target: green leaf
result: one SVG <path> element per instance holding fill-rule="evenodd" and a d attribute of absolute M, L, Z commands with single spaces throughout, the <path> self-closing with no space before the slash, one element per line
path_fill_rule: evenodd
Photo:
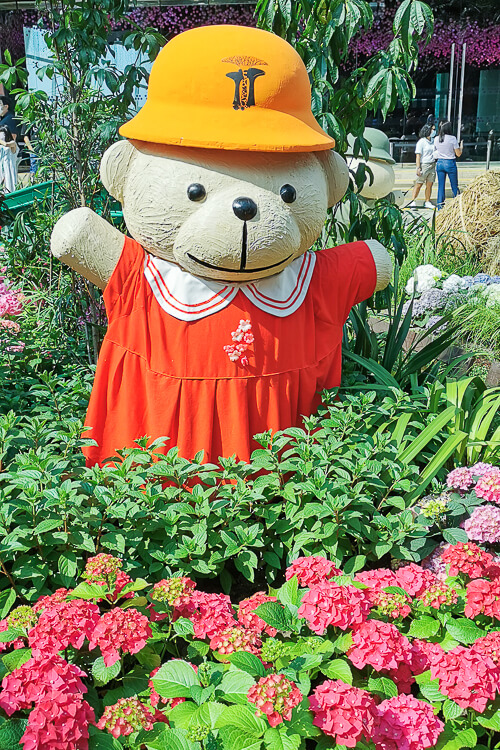
<path fill-rule="evenodd" d="M 269 625 L 279 631 L 286 632 L 293 629 L 293 622 L 291 613 L 277 602 L 267 602 L 260 605 L 256 608 L 255 613 Z"/>
<path fill-rule="evenodd" d="M 192 622 L 187 618 L 183 618 L 181 617 L 173 623 L 173 628 L 176 633 L 181 636 L 186 636 L 194 634 L 194 627 Z"/>
<path fill-rule="evenodd" d="M 243 671 L 254 677 L 261 677 L 265 676 L 265 668 L 261 660 L 253 654 L 243 651 L 238 651 L 231 654 L 227 655 L 227 659 L 229 659 L 230 663 L 238 669 Z"/>
<path fill-rule="evenodd" d="M 480 628 L 472 621 L 466 618 L 462 618 L 455 620 L 449 620 L 446 624 L 446 629 L 453 638 L 461 643 L 469 645 L 474 643 L 477 639 L 486 635 L 486 632 Z"/>
<path fill-rule="evenodd" d="M 152 678 L 154 688 L 162 698 L 166 698 L 187 697 L 191 697 L 191 687 L 200 684 L 196 674 L 192 666 L 186 662 L 181 660 L 172 660 L 161 666 L 156 675 Z"/>
<path fill-rule="evenodd" d="M 155 733 L 154 739 L 149 732 L 140 732 L 136 739 L 140 747 L 142 743 L 150 750 L 198 750 L 200 746 L 198 743 L 191 742 L 187 737 L 186 731 L 182 729 L 173 729 L 164 725 Z"/>
<path fill-rule="evenodd" d="M 171 709 L 168 716 L 170 724 L 176 727 L 186 729 L 188 728 L 192 717 L 198 707 L 191 701 L 185 701 L 185 702 L 178 704 Z"/>
<path fill-rule="evenodd" d="M 108 667 L 105 666 L 103 657 L 101 656 L 95 660 L 92 666 L 92 674 L 96 682 L 103 686 L 116 677 L 117 677 L 121 669 L 121 662 L 119 658 L 115 663 Z"/>
<path fill-rule="evenodd" d="M 105 587 L 97 584 L 91 584 L 84 582 L 82 582 L 68 594 L 68 598 L 73 599 L 80 599 L 87 600 L 100 599 L 104 598 L 105 592 L 106 591 Z"/>
<path fill-rule="evenodd" d="M 212 729 L 216 726 L 217 720 L 227 708 L 224 704 L 212 701 L 203 704 L 196 709 L 191 718 L 190 725 L 201 725 L 210 727 Z"/>
<path fill-rule="evenodd" d="M 458 542 L 467 543 L 468 541 L 468 537 L 466 533 L 463 529 L 459 528 L 448 528 L 443 530 L 443 536 L 445 541 L 451 544 L 457 544 Z"/>
<path fill-rule="evenodd" d="M 436 746 L 436 750 L 461 750 L 461 748 L 475 748 L 477 744 L 477 733 L 471 728 L 462 730 L 454 734 L 446 727 L 445 731 L 441 735 Z"/>
<path fill-rule="evenodd" d="M 27 719 L 10 719 L 0 725 L 0 748 L 3 750 L 19 750 L 21 744 L 20 741 L 25 731 L 27 723 Z"/>
<path fill-rule="evenodd" d="M 8 628 L 7 630 L 0 632 L 0 643 L 10 643 L 18 638 L 22 638 L 26 636 L 23 630 L 15 628 Z"/>
<path fill-rule="evenodd" d="M 287 734 L 285 727 L 282 723 L 279 728 L 274 728 L 268 729 L 265 733 L 264 740 L 267 750 L 298 750 L 301 743 L 301 737 L 297 734 Z"/>
<path fill-rule="evenodd" d="M 2 657 L 2 661 L 7 669 L 11 672 L 17 669 L 25 663 L 31 658 L 32 650 L 29 648 L 24 648 L 20 649 L 17 649 L 7 654 Z"/>
<path fill-rule="evenodd" d="M 446 697 L 439 690 L 439 680 L 435 679 L 436 680 L 432 680 L 425 684 L 420 684 L 420 690 L 422 694 L 429 702 L 433 703 L 437 703 L 445 701 Z"/>
<path fill-rule="evenodd" d="M 386 677 L 375 678 L 371 677 L 368 680 L 368 690 L 379 694 L 386 698 L 396 697 L 398 694 L 398 689 L 393 680 Z"/>
<path fill-rule="evenodd" d="M 321 666 L 321 671 L 330 679 L 337 680 L 341 680 L 346 683 L 352 685 L 353 679 L 351 668 L 345 660 L 341 659 L 335 659 Z"/>
<path fill-rule="evenodd" d="M 60 556 L 58 562 L 58 568 L 62 578 L 66 587 L 68 587 L 75 578 L 78 571 L 77 559 L 75 553 L 69 550 L 63 552 Z"/>
<path fill-rule="evenodd" d="M 341 635 L 334 641 L 333 645 L 336 651 L 339 652 L 346 653 L 353 644 L 353 639 L 351 633 L 346 633 Z"/>
<path fill-rule="evenodd" d="M 253 736 L 246 733 L 239 729 L 230 726 L 226 726 L 218 729 L 218 737 L 220 737 L 223 743 L 223 750 L 260 750 L 263 740 L 257 739 Z"/>
<path fill-rule="evenodd" d="M 477 722 L 486 728 L 494 730 L 496 732 L 500 732 L 500 710 L 496 710 L 491 716 L 481 715 L 477 715 L 476 718 Z"/>
<path fill-rule="evenodd" d="M 433 637 L 439 632 L 440 624 L 438 620 L 425 614 L 417 619 L 413 620 L 407 635 L 420 639 L 427 639 Z"/>
<path fill-rule="evenodd" d="M 247 705 L 235 705 L 226 707 L 224 711 L 219 717 L 214 727 L 219 728 L 226 726 L 232 726 L 242 730 L 247 734 L 256 737 L 262 737 L 269 725 L 259 717 L 255 716 L 254 710 Z"/>
<path fill-rule="evenodd" d="M 255 683 L 251 674 L 245 671 L 238 669 L 227 671 L 217 689 L 221 691 L 223 698 L 230 703 L 246 704 L 248 691 Z"/>
<path fill-rule="evenodd" d="M 450 699 L 446 699 L 443 706 L 443 713 L 445 720 L 453 720 L 457 718 L 465 711 L 460 706 Z"/>
<path fill-rule="evenodd" d="M 89 736 L 88 750 L 123 750 L 123 748 L 119 741 L 106 731 L 99 731 L 94 727 L 90 727 L 89 730 L 90 738 Z"/>
<path fill-rule="evenodd" d="M 278 601 L 285 605 L 299 606 L 298 580 L 296 576 L 294 576 L 286 582 L 277 592 Z"/>
<path fill-rule="evenodd" d="M 7 616 L 15 602 L 16 598 L 16 594 L 14 589 L 6 589 L 0 593 L 0 619 L 3 619 Z"/>

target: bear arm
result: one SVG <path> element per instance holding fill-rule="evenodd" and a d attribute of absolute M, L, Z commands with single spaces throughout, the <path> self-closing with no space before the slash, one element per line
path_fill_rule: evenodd
<path fill-rule="evenodd" d="M 388 252 L 382 244 L 376 240 L 365 240 L 366 245 L 369 247 L 371 253 L 376 267 L 377 279 L 374 292 L 385 289 L 391 281 L 393 266 L 391 258 Z"/>
<path fill-rule="evenodd" d="M 125 236 L 101 217 L 88 208 L 82 207 L 71 211 L 59 219 L 54 228 L 51 238 L 51 251 L 54 256 L 103 290 L 110 279 L 119 259 L 123 248 Z"/>

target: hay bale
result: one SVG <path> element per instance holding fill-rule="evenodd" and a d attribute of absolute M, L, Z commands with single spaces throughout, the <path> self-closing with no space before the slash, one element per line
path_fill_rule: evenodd
<path fill-rule="evenodd" d="M 500 264 L 500 258 L 493 257 L 500 252 L 496 238 L 500 238 L 500 171 L 488 171 L 475 178 L 461 194 L 446 203 L 444 208 L 436 213 L 435 225 L 436 231 L 441 237 L 458 251 L 465 250 L 468 254 L 473 253 L 480 257 L 488 256 L 488 262 Z"/>

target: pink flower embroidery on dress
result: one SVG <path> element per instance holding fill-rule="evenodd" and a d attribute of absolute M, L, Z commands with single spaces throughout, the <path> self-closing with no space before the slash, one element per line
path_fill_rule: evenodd
<path fill-rule="evenodd" d="M 254 336 L 251 331 L 252 325 L 249 320 L 240 320 L 239 324 L 237 329 L 231 333 L 233 343 L 222 347 L 232 362 L 237 362 L 243 367 L 248 366 L 249 362 L 247 352 L 250 346 L 254 341 Z"/>

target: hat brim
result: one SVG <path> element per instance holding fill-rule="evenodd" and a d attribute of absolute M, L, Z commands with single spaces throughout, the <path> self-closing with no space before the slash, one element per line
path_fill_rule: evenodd
<path fill-rule="evenodd" d="M 228 108 L 219 108 L 203 106 L 178 107 L 148 100 L 135 117 L 120 127 L 119 133 L 126 138 L 161 144 L 212 149 L 269 152 L 308 152 L 332 149 L 336 142 L 322 130 L 311 113 L 305 121 L 302 111 L 299 118 L 280 111 L 254 106 L 241 111 Z"/>

